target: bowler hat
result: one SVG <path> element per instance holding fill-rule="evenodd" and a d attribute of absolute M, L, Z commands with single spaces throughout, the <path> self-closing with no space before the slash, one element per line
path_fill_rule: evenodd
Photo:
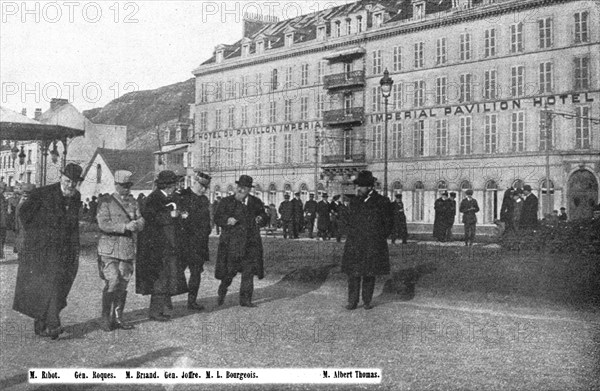
<path fill-rule="evenodd" d="M 79 182 L 83 181 L 84 178 L 80 177 L 83 171 L 82 167 L 74 163 L 68 163 L 64 169 L 65 170 L 61 170 L 61 174 L 72 180 L 72 181 Z"/>
<path fill-rule="evenodd" d="M 208 186 L 210 183 L 212 178 L 208 174 L 201 172 L 197 172 L 195 176 L 195 180 L 201 184 L 205 186 Z"/>
<path fill-rule="evenodd" d="M 118 184 L 125 185 L 132 185 L 133 183 L 131 179 L 132 175 L 133 175 L 130 171 L 124 170 L 117 170 L 115 173 L 114 178 L 114 182 Z"/>
<path fill-rule="evenodd" d="M 168 170 L 164 170 L 164 171 L 159 172 L 158 176 L 155 182 L 158 185 L 166 185 L 173 184 L 177 183 L 179 178 L 178 177 L 173 171 Z"/>
<path fill-rule="evenodd" d="M 364 170 L 359 172 L 357 178 L 352 182 L 356 185 L 362 187 L 369 187 L 374 186 L 377 179 L 377 178 L 373 177 L 372 171 Z"/>
<path fill-rule="evenodd" d="M 530 191 L 531 193 L 532 189 L 530 185 L 524 185 L 523 187 L 523 191 Z"/>
<path fill-rule="evenodd" d="M 238 185 L 244 187 L 249 187 L 249 188 L 253 187 L 253 179 L 251 176 L 245 175 L 241 175 L 239 178 L 239 180 L 235 182 Z"/>
<path fill-rule="evenodd" d="M 467 190 L 466 190 L 465 194 L 469 196 L 472 195 L 473 195 L 473 190 L 469 189 Z"/>

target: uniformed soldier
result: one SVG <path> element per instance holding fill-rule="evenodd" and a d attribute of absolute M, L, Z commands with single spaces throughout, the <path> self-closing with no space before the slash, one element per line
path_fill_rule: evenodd
<path fill-rule="evenodd" d="M 140 213 L 136 199 L 130 193 L 130 189 L 133 184 L 131 180 L 132 172 L 124 170 L 117 170 L 114 177 L 116 191 L 111 195 L 102 198 L 98 207 L 97 216 L 98 225 L 101 232 L 98 247 L 100 277 L 105 280 L 105 285 L 102 298 L 102 329 L 107 332 L 118 328 L 128 330 L 133 328 L 131 324 L 124 323 L 122 317 L 127 295 L 127 286 L 133 272 L 133 264 L 136 249 L 134 233 L 142 230 L 144 226 L 144 220 Z"/>
<path fill-rule="evenodd" d="M 308 231 L 309 238 L 313 238 L 313 234 L 314 224 L 316 216 L 317 207 L 317 203 L 314 199 L 314 194 L 310 192 L 309 199 L 305 204 L 304 209 L 306 226 Z"/>

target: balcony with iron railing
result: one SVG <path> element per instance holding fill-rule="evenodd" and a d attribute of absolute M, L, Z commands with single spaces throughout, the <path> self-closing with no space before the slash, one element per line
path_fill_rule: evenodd
<path fill-rule="evenodd" d="M 330 91 L 340 89 L 348 88 L 365 87 L 365 74 L 364 70 L 356 70 L 354 71 L 341 73 L 337 74 L 327 75 L 324 78 L 324 88 L 330 90 Z"/>
<path fill-rule="evenodd" d="M 350 125 L 361 124 L 364 120 L 364 107 L 354 107 L 348 108 L 325 111 L 323 114 L 323 121 L 326 126 L 345 126 Z"/>

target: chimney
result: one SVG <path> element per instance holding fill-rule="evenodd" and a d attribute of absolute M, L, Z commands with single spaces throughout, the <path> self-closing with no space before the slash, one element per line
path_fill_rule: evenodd
<path fill-rule="evenodd" d="M 36 108 L 35 111 L 34 118 L 35 120 L 39 120 L 39 119 L 42 115 L 42 109 L 40 108 Z"/>
<path fill-rule="evenodd" d="M 64 105 L 69 103 L 67 99 L 56 98 L 52 98 L 51 102 L 50 103 L 50 109 L 53 110 L 54 110 Z"/>
<path fill-rule="evenodd" d="M 26 108 L 22 108 L 21 114 L 26 117 L 27 115 L 27 110 Z"/>

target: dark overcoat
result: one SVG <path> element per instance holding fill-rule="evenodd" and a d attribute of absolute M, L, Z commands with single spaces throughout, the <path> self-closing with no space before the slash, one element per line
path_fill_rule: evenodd
<path fill-rule="evenodd" d="M 32 318 L 43 318 L 53 294 L 58 294 L 58 311 L 62 310 L 67 304 L 66 300 L 71 288 L 78 270 L 80 244 L 79 239 L 79 213 L 81 205 L 81 199 L 79 191 L 70 197 L 64 197 L 59 183 L 34 189 L 27 200 L 20 207 L 20 219 L 28 235 L 24 238 L 23 246 L 18 255 L 19 261 L 13 309 Z"/>
<path fill-rule="evenodd" d="M 354 276 L 372 276 L 389 274 L 390 266 L 387 238 L 393 229 L 393 214 L 391 202 L 385 197 L 373 191 L 369 197 L 353 197 L 350 202 L 348 218 L 348 235 L 345 244 L 342 262 L 342 272 Z"/>
<path fill-rule="evenodd" d="M 317 229 L 326 231 L 331 229 L 331 223 L 330 214 L 331 208 L 330 203 L 320 200 L 317 204 L 316 212 L 318 216 L 317 225 Z"/>
<path fill-rule="evenodd" d="M 178 246 L 183 267 L 187 267 L 193 265 L 199 265 L 202 272 L 204 263 L 209 261 L 209 237 L 211 230 L 210 202 L 205 195 L 197 195 L 189 188 L 182 191 L 175 201 L 179 209 L 188 213 L 187 219 L 180 218 L 178 226 L 179 233 L 177 236 Z"/>
<path fill-rule="evenodd" d="M 477 201 L 472 197 L 470 201 L 468 198 L 464 198 L 461 202 L 459 209 L 460 212 L 463 213 L 463 218 L 462 220 L 464 224 L 477 224 L 477 218 L 476 213 L 480 211 Z"/>
<path fill-rule="evenodd" d="M 215 213 L 215 223 L 222 228 L 219 242 L 215 274 L 216 278 L 222 280 L 229 274 L 241 272 L 244 266 L 252 265 L 253 273 L 260 279 L 264 278 L 263 248 L 260 233 L 260 227 L 266 225 L 268 217 L 265 211 L 264 205 L 260 199 L 251 195 L 247 195 L 247 205 L 235 199 L 234 194 L 222 199 Z M 227 221 L 231 216 L 239 222 L 233 226 L 227 225 Z M 259 215 L 262 220 L 257 225 L 256 220 Z"/>
<path fill-rule="evenodd" d="M 438 239 L 442 239 L 445 238 L 447 227 L 448 229 L 448 216 L 450 213 L 451 204 L 448 199 L 438 198 L 434 204 L 435 215 L 434 220 L 433 232 L 433 236 Z"/>
<path fill-rule="evenodd" d="M 538 223 L 538 211 L 539 203 L 538 198 L 533 194 L 531 194 L 524 199 L 521 213 L 520 224 L 520 228 L 527 229 L 532 229 L 537 227 Z"/>
<path fill-rule="evenodd" d="M 161 190 L 157 189 L 146 198 L 145 204 L 140 213 L 145 220 L 145 227 L 138 235 L 138 250 L 136 256 L 136 293 L 144 295 L 156 293 L 165 293 L 172 296 L 187 292 L 187 285 L 184 272 L 184 267 L 179 260 L 176 238 L 176 218 L 171 217 L 172 206 L 168 206 L 173 200 L 165 195 Z M 153 285 L 163 271 L 167 275 L 167 292 L 153 292 Z"/>
<path fill-rule="evenodd" d="M 278 211 L 280 215 L 282 221 L 283 221 L 287 222 L 292 221 L 294 215 L 293 214 L 293 206 L 292 201 L 288 200 L 284 200 L 280 205 Z"/>
<path fill-rule="evenodd" d="M 396 202 L 392 202 L 392 207 L 394 219 L 393 236 L 395 238 L 404 238 L 408 234 L 407 229 L 407 222 L 403 203 L 401 200 Z"/>
<path fill-rule="evenodd" d="M 304 217 L 303 209 L 303 205 L 302 201 L 296 198 L 295 198 L 290 201 L 292 205 L 292 209 L 293 219 L 296 223 L 303 223 L 303 215 Z"/>

